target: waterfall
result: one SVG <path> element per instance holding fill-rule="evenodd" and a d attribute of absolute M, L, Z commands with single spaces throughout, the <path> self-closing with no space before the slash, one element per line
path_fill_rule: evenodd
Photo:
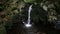
<path fill-rule="evenodd" d="M 30 24 L 30 14 L 32 9 L 32 5 L 30 5 L 28 12 L 28 24 Z"/>
<path fill-rule="evenodd" d="M 23 22 L 26 27 L 31 27 L 33 25 L 31 24 L 30 23 L 30 14 L 32 9 L 32 5 L 29 6 L 28 14 L 28 18 L 27 23 Z"/>

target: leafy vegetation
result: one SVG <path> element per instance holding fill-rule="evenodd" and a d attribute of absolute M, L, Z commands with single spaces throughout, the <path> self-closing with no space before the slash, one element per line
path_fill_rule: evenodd
<path fill-rule="evenodd" d="M 33 7 L 31 14 L 31 21 L 36 22 L 36 23 L 40 21 L 40 20 L 46 22 L 46 20 L 50 22 L 54 21 L 60 18 L 59 15 L 60 17 L 60 1 L 58 0 L 57 1 L 55 0 L 51 1 L 53 0 L 0 0 L 0 34 L 5 34 L 6 31 L 4 26 L 6 25 L 7 26 L 12 26 L 10 25 L 14 22 L 11 22 L 15 20 L 16 21 L 17 20 L 18 22 L 17 15 L 20 15 L 18 16 L 20 20 L 27 20 L 27 19 L 28 11 L 27 13 L 29 5 L 29 4 L 33 4 L 33 5 L 32 9 Z M 46 8 L 47 6 L 47 10 L 44 10 L 44 6 Z M 27 8 L 26 6 L 27 4 Z M 42 4 L 42 5 L 41 6 L 41 4 Z M 51 7 L 52 7 L 52 8 L 51 9 Z"/>

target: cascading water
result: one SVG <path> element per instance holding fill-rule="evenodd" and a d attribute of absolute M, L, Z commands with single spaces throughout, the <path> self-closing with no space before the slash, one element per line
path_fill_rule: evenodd
<path fill-rule="evenodd" d="M 30 24 L 30 14 L 32 9 L 32 5 L 30 5 L 28 12 L 28 24 Z"/>
<path fill-rule="evenodd" d="M 28 15 L 28 19 L 27 24 L 24 22 L 23 22 L 26 27 L 31 27 L 32 25 L 30 23 L 30 14 L 32 9 L 32 5 L 29 6 Z"/>

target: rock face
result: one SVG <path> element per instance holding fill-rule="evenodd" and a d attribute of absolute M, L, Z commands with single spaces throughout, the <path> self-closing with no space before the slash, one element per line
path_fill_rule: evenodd
<path fill-rule="evenodd" d="M 7 34 L 40 34 L 40 33 L 43 34 L 43 33 L 45 34 L 48 33 L 49 34 L 49 33 L 55 33 L 55 30 L 54 29 L 52 30 L 51 27 L 49 28 L 49 26 L 42 26 L 39 23 L 37 24 L 33 24 L 32 27 L 29 28 L 25 27 L 25 25 L 21 21 L 20 22 L 13 23 L 13 25 L 12 26 L 6 26 L 6 31 L 7 31 Z M 21 22 L 21 23 L 20 22 Z M 38 25 L 39 24 L 39 25 Z"/>
<path fill-rule="evenodd" d="M 51 21 L 59 20 L 60 21 L 60 4 L 59 3 L 60 3 L 60 0 L 0 0 L 0 34 L 6 34 L 7 33 L 7 34 L 56 34 L 57 31 L 57 34 L 59 34 L 60 33 L 60 22 L 56 22 L 56 23 Z M 21 22 L 24 21 L 27 22 L 27 20 L 28 18 L 27 18 L 27 15 L 28 15 L 28 8 L 32 3 L 35 3 L 33 4 L 32 11 L 31 11 L 31 23 L 35 24 L 31 28 L 26 28 L 26 27 L 24 27 L 24 24 Z M 42 5 L 40 6 L 40 4 Z M 23 11 L 22 9 L 24 9 Z M 56 29 L 54 29 L 55 27 Z M 57 17 L 57 16 L 59 16 Z M 48 22 L 48 21 L 50 21 Z M 17 16 L 16 15 L 17 15 Z M 9 22 L 8 21 L 9 21 Z M 7 22 L 8 22 L 8 23 Z M 7 24 L 6 23 L 7 23 Z M 4 27 L 5 26 L 5 27 Z"/>
<path fill-rule="evenodd" d="M 49 33 L 54 29 L 51 27 L 51 25 L 46 23 L 46 18 L 47 16 L 46 15 L 47 15 L 46 11 L 43 10 L 39 5 L 33 5 L 33 7 L 32 7 L 32 11 L 31 11 L 31 21 L 33 23 L 33 26 L 31 28 L 26 28 L 22 22 L 22 19 L 23 21 L 27 21 L 27 15 L 28 15 L 28 8 L 30 4 L 27 4 L 28 6 L 25 6 L 24 9 L 23 13 L 21 15 L 17 15 L 13 17 L 14 19 L 13 19 L 10 21 L 11 22 L 12 26 L 9 26 L 9 25 L 5 26 L 6 27 L 7 34 L 40 34 L 40 33 L 42 34 L 41 32 L 43 32 L 44 34 L 47 33 L 49 31 Z M 21 15 L 23 15 L 21 16 Z M 14 17 L 15 17 L 15 18 Z M 54 32 L 53 32 L 54 33 Z"/>

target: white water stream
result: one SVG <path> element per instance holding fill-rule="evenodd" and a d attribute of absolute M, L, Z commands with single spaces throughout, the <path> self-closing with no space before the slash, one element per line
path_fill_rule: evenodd
<path fill-rule="evenodd" d="M 30 5 L 28 12 L 28 24 L 30 24 L 30 14 L 32 9 L 32 5 Z"/>
<path fill-rule="evenodd" d="M 27 24 L 24 22 L 23 22 L 26 27 L 31 27 L 32 25 L 30 23 L 30 14 L 32 9 L 32 5 L 30 5 L 29 8 L 28 13 L 28 17 Z"/>

